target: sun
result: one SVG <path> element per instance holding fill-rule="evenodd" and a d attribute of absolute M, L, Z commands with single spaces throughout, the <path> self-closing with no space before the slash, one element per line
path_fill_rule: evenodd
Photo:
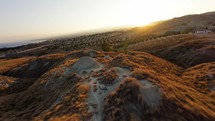
<path fill-rule="evenodd" d="M 164 5 L 165 4 L 161 1 L 157 1 L 156 5 L 153 1 L 145 0 L 136 0 L 132 2 L 130 1 L 124 2 L 122 3 L 123 5 L 121 9 L 123 10 L 122 15 L 123 20 L 121 20 L 125 23 L 123 24 L 138 26 L 144 25 L 148 25 L 149 24 L 160 20 L 164 20 L 170 17 L 173 11 L 169 11 L 167 8 L 163 7 Z"/>

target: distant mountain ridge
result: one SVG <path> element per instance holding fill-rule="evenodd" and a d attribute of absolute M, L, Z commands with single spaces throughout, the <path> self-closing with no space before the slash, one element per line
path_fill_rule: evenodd
<path fill-rule="evenodd" d="M 164 21 L 156 22 L 153 24 L 149 26 L 142 27 L 138 27 L 130 30 L 131 31 L 135 31 L 139 33 L 140 34 L 162 34 L 168 31 L 172 31 L 183 32 L 189 29 L 192 30 L 206 29 L 215 30 L 215 12 L 207 12 L 209 13 L 198 14 L 188 15 L 180 17 L 178 17 L 168 20 Z"/>

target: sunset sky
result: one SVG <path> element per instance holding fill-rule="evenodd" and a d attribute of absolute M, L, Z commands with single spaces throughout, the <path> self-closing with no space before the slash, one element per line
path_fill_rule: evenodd
<path fill-rule="evenodd" d="M 185 15 L 190 14 L 195 14 L 207 12 L 211 11 L 215 11 L 215 0 L 0 0 L 0 43 L 4 42 L 13 41 L 32 39 L 51 36 L 56 35 L 61 35 L 74 33 L 96 29 L 101 28 L 110 27 L 114 27 L 127 25 L 138 26 L 145 25 L 155 21 L 168 19 Z"/>

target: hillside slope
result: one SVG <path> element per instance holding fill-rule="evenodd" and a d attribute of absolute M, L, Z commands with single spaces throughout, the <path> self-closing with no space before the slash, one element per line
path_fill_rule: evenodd
<path fill-rule="evenodd" d="M 158 22 L 155 23 L 151 25 L 143 27 L 139 27 L 129 30 L 128 32 L 139 34 L 164 34 L 169 31 L 181 32 L 190 31 L 202 30 L 206 29 L 215 30 L 215 12 L 210 12 L 208 13 L 200 14 L 188 15 L 171 19 L 169 20 Z"/>
<path fill-rule="evenodd" d="M 147 52 L 162 58 L 169 61 L 182 67 L 187 68 L 203 63 L 211 62 L 215 61 L 215 38 L 214 40 L 215 34 L 179 34 L 181 35 L 176 35 L 158 38 L 134 44 L 129 45 L 129 50 L 142 51 Z"/>
<path fill-rule="evenodd" d="M 212 63 L 205 63 L 197 65 L 193 67 L 189 68 L 183 73 L 183 77 L 189 85 L 193 85 L 196 89 L 205 94 L 208 94 L 214 97 L 212 98 L 215 98 L 215 67 L 215 62 L 210 62 Z"/>
<path fill-rule="evenodd" d="M 215 118 L 215 100 L 211 96 L 198 91 L 192 83 L 188 84 L 182 77 L 183 71 L 185 70 L 169 62 L 144 52 L 129 52 L 128 54 L 109 52 L 105 52 L 90 50 L 79 50 L 68 52 L 60 61 L 53 64 L 51 69 L 46 72 L 37 79 L 34 84 L 24 91 L 19 93 L 15 93 L 8 95 L 0 96 L 0 120 L 6 120 L 10 121 L 21 120 L 33 120 L 37 121 L 46 120 L 54 121 L 61 120 L 84 121 L 88 120 L 101 121 L 121 121 L 130 120 L 134 121 L 151 120 L 176 120 L 180 121 L 195 120 L 210 121 Z"/>

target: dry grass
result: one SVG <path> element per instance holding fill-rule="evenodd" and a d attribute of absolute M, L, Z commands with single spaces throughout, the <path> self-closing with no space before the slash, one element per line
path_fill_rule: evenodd
<path fill-rule="evenodd" d="M 136 56 L 135 57 L 129 58 L 128 56 L 128 62 L 134 63 L 137 65 L 138 69 L 134 69 L 134 72 L 132 72 L 133 76 L 137 78 L 142 78 L 141 74 L 145 74 L 145 73 L 149 75 L 147 79 L 162 89 L 164 93 L 164 97 L 163 102 L 158 111 L 154 113 L 152 117 L 150 117 L 150 114 L 146 115 L 144 119 L 151 120 L 156 120 L 158 116 L 160 121 L 161 120 L 176 120 L 174 117 L 177 117 L 177 120 L 211 120 L 215 117 L 215 100 L 212 98 L 208 96 L 201 93 L 193 88 L 192 89 L 192 85 L 187 85 L 187 84 L 181 76 L 183 71 L 184 70 L 180 68 L 175 65 L 171 64 L 170 63 L 152 56 L 144 53 L 134 53 L 132 54 Z M 117 64 L 115 65 L 119 65 L 121 64 Z M 147 61 L 150 60 L 151 58 L 151 61 Z M 144 59 L 147 58 L 147 60 Z M 177 111 L 176 109 L 177 106 Z"/>
<path fill-rule="evenodd" d="M 214 119 L 215 115 L 215 102 L 214 98 L 210 96 L 198 91 L 193 83 L 189 83 L 188 79 L 183 78 L 183 69 L 169 62 L 146 53 L 136 52 L 131 52 L 127 54 L 122 54 L 115 56 L 106 63 L 107 69 L 100 73 L 104 73 L 112 67 L 123 67 L 132 70 L 131 76 L 135 78 L 128 78 L 122 82 L 124 86 L 120 86 L 107 97 L 105 99 L 105 106 L 103 115 L 105 120 L 117 121 L 130 120 L 134 120 L 134 116 L 138 120 L 176 120 L 181 121 L 194 120 L 209 121 Z M 71 67 L 78 58 L 78 52 L 68 56 L 52 69 L 44 74 L 31 86 L 25 91 L 17 94 L 0 97 L 0 120 L 89 120 L 93 114 L 89 112 L 88 106 L 86 103 L 88 97 L 89 87 L 82 82 L 83 79 L 74 73 L 66 75 L 64 74 L 65 68 Z M 163 92 L 163 99 L 158 108 L 152 111 L 141 101 L 138 88 L 140 83 L 138 79 L 146 79 L 155 85 L 161 88 Z M 202 68 L 198 67 L 187 71 L 191 72 Z M 206 71 L 211 70 L 211 66 L 206 66 Z M 109 81 L 111 79 L 113 75 L 111 74 L 107 76 Z M 197 78 L 191 76 L 192 80 Z M 201 71 L 193 73 L 195 74 L 201 72 Z"/>
<path fill-rule="evenodd" d="M 87 107 L 85 103 L 84 103 L 87 99 L 88 98 L 87 94 L 89 90 L 89 86 L 76 84 L 74 87 L 73 92 L 73 93 L 66 94 L 63 98 L 61 102 L 42 114 L 42 115 L 34 119 L 37 120 L 42 120 L 57 121 L 66 120 L 71 121 L 69 120 L 75 121 L 86 120 L 87 116 L 89 119 L 90 113 L 87 112 Z"/>
<path fill-rule="evenodd" d="M 0 74 L 4 73 L 12 69 L 21 65 L 29 62 L 34 59 L 36 58 L 34 57 L 22 57 L 24 58 L 12 59 L 8 60 L 4 59 L 1 59 L 0 62 Z"/>
<path fill-rule="evenodd" d="M 16 81 L 18 79 L 12 78 L 5 76 L 0 75 L 0 94 L 1 96 L 1 92 L 8 89 L 9 88 L 9 84 L 10 85 Z"/>
<path fill-rule="evenodd" d="M 113 70 L 109 70 L 111 71 L 107 71 L 101 74 L 101 77 L 97 80 L 101 80 L 100 83 L 105 84 L 112 84 L 116 79 L 118 77 L 115 71 Z"/>
<path fill-rule="evenodd" d="M 140 91 L 140 89 L 142 85 L 139 80 L 138 80 L 134 78 L 125 78 L 121 83 L 117 89 L 105 98 L 106 104 L 105 102 L 104 113 L 105 115 L 103 120 L 108 121 L 118 121 L 135 120 L 135 118 L 139 120 L 149 120 L 144 116 L 150 115 L 155 112 L 153 111 L 156 109 L 149 109 L 151 108 L 147 106 L 144 101 L 145 100 Z M 153 116 L 153 117 L 157 117 L 157 114 L 153 114 Z"/>
<path fill-rule="evenodd" d="M 56 59 L 63 58 L 68 54 L 64 53 L 52 53 L 54 54 L 49 54 L 42 56 L 38 57 L 40 58 L 47 59 Z"/>
<path fill-rule="evenodd" d="M 17 66 L 19 67 L 14 67 L 14 68 L 10 70 L 3 74 L 5 74 L 9 76 L 17 77 L 22 78 L 37 78 L 39 77 L 46 72 L 52 68 L 56 66 L 60 63 L 61 59 L 62 61 L 66 55 L 67 54 L 57 53 L 55 54 L 50 54 L 38 57 L 31 61 L 28 61 L 30 62 Z"/>
<path fill-rule="evenodd" d="M 189 85 L 191 85 L 196 89 L 201 92 L 205 94 L 210 94 L 214 97 L 215 96 L 213 92 L 215 91 L 213 88 L 215 87 L 215 63 L 213 62 L 211 63 L 206 63 L 198 65 L 188 69 L 183 73 L 183 77 Z"/>
<path fill-rule="evenodd" d="M 130 50 L 142 51 L 147 52 L 162 58 L 169 61 L 182 67 L 187 68 L 203 63 L 207 62 L 211 62 L 215 61 L 215 57 L 213 53 L 215 53 L 215 48 L 214 50 L 215 43 L 214 34 L 207 34 L 203 36 L 186 34 L 188 35 L 180 35 L 151 40 L 144 42 L 132 45 L 131 46 Z"/>
<path fill-rule="evenodd" d="M 133 72 L 132 70 L 131 76 L 137 79 L 142 80 L 147 79 L 149 75 L 143 70 L 137 68 L 137 70 L 136 68 Z"/>
<path fill-rule="evenodd" d="M 24 79 L 11 77 L 7 76 L 4 76 L 0 75 L 0 96 L 5 95 L 16 93 L 22 92 L 22 91 L 26 90 L 29 86 L 33 84 L 35 80 L 33 79 Z"/>

